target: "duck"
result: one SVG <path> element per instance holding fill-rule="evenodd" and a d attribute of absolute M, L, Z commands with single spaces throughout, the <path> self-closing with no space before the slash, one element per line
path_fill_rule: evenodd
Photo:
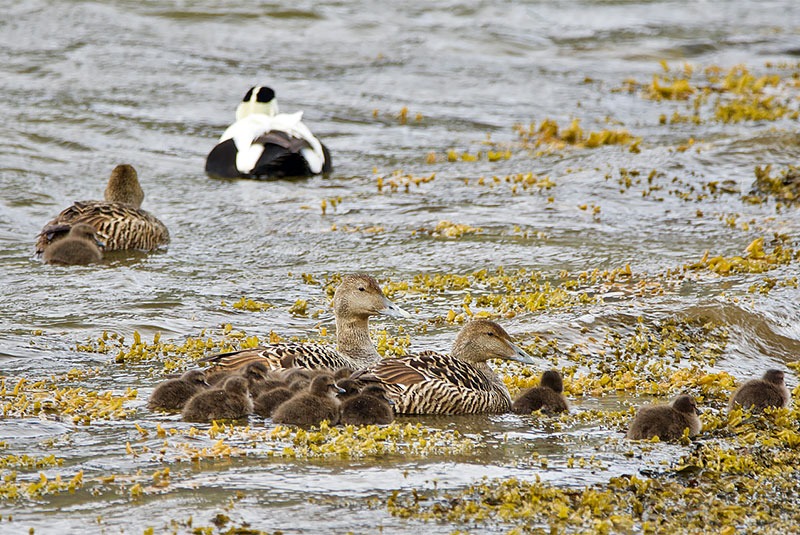
<path fill-rule="evenodd" d="M 303 111 L 290 114 L 280 113 L 274 89 L 266 86 L 254 86 L 248 90 L 236 110 L 236 121 L 227 128 L 206 158 L 205 171 L 210 177 L 227 179 L 246 178 L 265 180 L 286 177 L 315 175 L 332 171 L 331 155 L 327 148 L 302 121 Z"/>
<path fill-rule="evenodd" d="M 333 299 L 337 345 L 336 349 L 321 344 L 285 342 L 270 344 L 250 349 L 212 355 L 198 359 L 198 363 L 212 363 L 212 370 L 234 370 L 252 361 L 263 361 L 272 370 L 303 368 L 333 371 L 345 368 L 354 370 L 361 369 L 380 360 L 380 356 L 370 338 L 368 320 L 372 316 L 408 317 L 412 315 L 387 299 L 374 277 L 364 273 L 345 275 L 335 291 Z"/>
<path fill-rule="evenodd" d="M 192 396 L 208 387 L 204 374 L 202 370 L 193 369 L 186 372 L 178 378 L 169 379 L 158 384 L 149 397 L 147 407 L 152 410 L 173 411 L 180 411 Z"/>
<path fill-rule="evenodd" d="M 738 405 L 754 412 L 759 412 L 768 407 L 778 408 L 788 406 L 790 399 L 790 393 L 784 382 L 784 372 L 777 369 L 770 369 L 759 379 L 751 379 L 744 383 L 734 392 L 729 401 L 728 413 Z"/>
<path fill-rule="evenodd" d="M 490 368 L 486 361 L 493 358 L 518 361 L 527 364 L 534 364 L 533 359 L 523 350 L 514 344 L 509 334 L 496 322 L 484 319 L 475 319 L 465 324 L 457 336 L 449 355 L 425 350 L 417 354 L 385 359 L 355 374 L 353 378 L 367 382 L 378 382 L 393 402 L 397 414 L 470 414 L 507 412 L 511 406 L 511 397 L 504 383 Z"/>
<path fill-rule="evenodd" d="M 339 411 L 340 403 L 336 397 L 337 394 L 341 394 L 345 391 L 337 386 L 332 375 L 325 372 L 314 377 L 306 392 L 299 393 L 277 407 L 272 415 L 273 422 L 280 424 L 287 424 L 304 427 L 318 424 L 327 419 L 331 425 L 336 425 L 339 420 Z"/>
<path fill-rule="evenodd" d="M 542 374 L 539 386 L 532 387 L 520 394 L 513 403 L 511 409 L 515 414 L 529 414 L 534 411 L 541 410 L 546 413 L 569 412 L 569 406 L 563 392 L 563 379 L 560 373 L 555 370 L 547 370 Z"/>
<path fill-rule="evenodd" d="M 334 374 L 335 383 L 344 391 L 336 397 L 342 402 L 359 394 L 362 389 L 362 385 L 358 381 L 350 379 L 337 379 Z"/>
<path fill-rule="evenodd" d="M 655 436 L 664 441 L 674 441 L 680 439 L 688 427 L 690 436 L 695 436 L 700 432 L 702 425 L 698 416 L 700 412 L 693 397 L 687 394 L 681 394 L 675 398 L 668 404 L 660 404 L 644 406 L 639 409 L 633 419 L 626 434 L 626 438 L 634 440 L 649 440 Z"/>
<path fill-rule="evenodd" d="M 73 265 L 83 265 L 100 262 L 104 257 L 101 248 L 105 245 L 97 237 L 95 228 L 85 223 L 80 223 L 67 228 L 67 232 L 64 237 L 48 245 L 43 252 L 43 261 L 48 264 Z"/>
<path fill-rule="evenodd" d="M 65 237 L 72 226 L 78 223 L 86 223 L 92 226 L 105 241 L 105 251 L 129 250 L 133 249 L 151 251 L 167 245 L 170 241 L 168 229 L 159 219 L 141 208 L 144 197 L 135 168 L 128 164 L 120 164 L 113 169 L 104 194 L 104 200 L 77 201 L 71 206 L 65 209 L 45 225 L 37 240 L 36 247 L 37 254 L 43 253 L 47 246 Z"/>
<path fill-rule="evenodd" d="M 394 421 L 393 403 L 387 396 L 385 391 L 380 385 L 367 385 L 362 391 L 342 401 L 340 415 L 340 423 L 347 425 L 386 425 Z"/>
<path fill-rule="evenodd" d="M 190 398 L 183 408 L 182 416 L 185 421 L 194 422 L 208 422 L 221 419 L 237 419 L 245 417 L 253 412 L 253 402 L 250 397 L 246 378 L 235 375 L 226 380 L 221 388 L 216 388 L 199 392 Z"/>

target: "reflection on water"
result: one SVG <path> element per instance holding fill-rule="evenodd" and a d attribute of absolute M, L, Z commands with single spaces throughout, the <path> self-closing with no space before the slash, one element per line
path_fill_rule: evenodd
<path fill-rule="evenodd" d="M 28 0 L 9 6 L 0 33 L 2 135 L 0 139 L 0 371 L 10 392 L 21 376 L 31 382 L 76 370 L 88 373 L 59 379 L 61 386 L 122 395 L 129 386 L 139 392 L 124 404 L 135 412 L 130 419 L 73 423 L 69 415 L 46 414 L 40 419 L 5 417 L 0 427 L 3 455 L 57 456 L 64 464 L 18 470 L 23 482 L 82 472 L 86 488 L 44 497 L 31 509 L 23 500 L 3 503 L 16 528 L 38 532 L 188 530 L 189 517 L 206 526 L 219 511 L 265 530 L 406 533 L 414 521 L 391 517 L 380 504 L 394 489 L 459 488 L 484 477 L 535 479 L 573 487 L 605 481 L 616 475 L 658 469 L 685 449 L 674 445 L 634 446 L 622 440 L 623 420 L 595 416 L 627 410 L 647 397 L 572 395 L 574 414 L 568 422 L 510 415 L 401 420 L 435 430 L 458 432 L 475 443 L 471 452 L 302 461 L 268 456 L 269 447 L 239 439 L 247 454 L 206 460 L 158 459 L 164 440 L 156 426 L 189 432 L 177 418 L 149 413 L 142 404 L 163 371 L 159 363 L 117 365 L 114 354 L 75 350 L 106 331 L 150 340 L 157 333 L 177 344 L 228 323 L 250 335 L 317 338 L 320 326 L 334 330 L 326 294 L 302 279 L 364 269 L 383 280 L 410 281 L 420 275 L 526 268 L 558 286 L 561 273 L 631 267 L 644 283 L 593 285 L 586 305 L 510 313 L 500 321 L 527 345 L 542 337 L 559 348 L 538 358 L 542 368 L 576 366 L 566 347 L 591 348 L 579 372 L 602 360 L 598 342 L 609 332 L 632 337 L 640 317 L 648 326 L 673 317 L 716 322 L 729 328 L 726 348 L 708 370 L 729 372 L 740 379 L 796 358 L 799 347 L 796 261 L 768 273 L 776 287 L 760 293 L 758 275 L 664 277 L 664 273 L 712 254 L 739 256 L 754 238 L 782 234 L 794 239 L 799 225 L 793 209 L 740 201 L 753 185 L 753 165 L 794 163 L 798 151 L 793 121 L 662 125 L 658 115 L 684 109 L 681 102 L 655 103 L 618 90 L 626 78 L 648 83 L 663 58 L 675 64 L 763 67 L 765 62 L 796 64 L 795 27 L 799 9 L 793 2 L 716 4 L 651 2 L 509 3 L 354 3 L 230 5 L 213 2 L 48 2 Z M 274 86 L 283 111 L 304 110 L 304 120 L 331 149 L 336 168 L 330 177 L 270 182 L 209 180 L 202 172 L 204 156 L 233 117 L 236 101 L 257 82 Z M 47 267 L 31 257 L 40 226 L 74 200 L 101 197 L 109 171 L 120 162 L 136 166 L 146 195 L 143 207 L 167 223 L 173 240 L 167 252 L 115 254 L 99 267 Z M 421 296 L 410 292 L 394 297 L 417 315 L 400 323 L 374 322 L 375 331 L 411 336 L 411 348 L 448 349 L 458 327 L 436 320 L 489 290 L 476 286 Z M 639 153 L 620 145 L 544 152 L 519 148 L 513 124 L 538 124 L 547 117 L 565 126 L 578 117 L 586 132 L 621 127 L 642 138 Z M 276 305 L 265 312 L 248 313 L 224 306 L 244 296 Z M 454 239 L 435 234 L 441 220 L 481 229 Z M 491 150 L 486 139 L 514 149 L 509 159 L 462 158 Z M 552 188 L 514 186 L 513 176 L 528 174 L 551 179 Z M 431 176 L 433 180 L 390 189 L 392 176 Z M 300 298 L 321 316 L 297 317 L 288 310 Z M 184 440 L 197 448 L 213 448 L 215 440 L 202 434 Z M 728 180 L 739 194 L 710 194 L 712 185 Z M 450 533 L 451 526 L 427 524 L 429 532 Z M 251 429 L 270 430 L 271 423 L 252 419 Z M 167 465 L 168 483 L 150 476 Z M 630 185 L 621 169 L 638 171 Z"/>

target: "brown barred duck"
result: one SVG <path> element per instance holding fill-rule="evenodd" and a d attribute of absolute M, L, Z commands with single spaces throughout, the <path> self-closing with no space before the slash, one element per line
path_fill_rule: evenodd
<path fill-rule="evenodd" d="M 483 319 L 476 319 L 466 324 L 457 335 L 450 355 L 427 351 L 414 355 L 384 359 L 353 377 L 366 381 L 377 381 L 384 387 L 398 414 L 466 414 L 507 412 L 511 406 L 511 398 L 504 383 L 487 364 L 488 359 L 513 360 L 528 364 L 535 363 L 529 355 L 513 343 L 509 334 L 497 323 Z"/>
<path fill-rule="evenodd" d="M 67 228 L 66 236 L 45 247 L 43 261 L 48 264 L 71 265 L 84 265 L 101 261 L 103 257 L 101 248 L 105 245 L 97 237 L 94 227 L 83 222 Z"/>
<path fill-rule="evenodd" d="M 761 379 L 753 379 L 746 382 L 737 389 L 731 397 L 728 409 L 729 413 L 737 405 L 754 412 L 759 412 L 768 407 L 778 408 L 788 406 L 790 399 L 790 393 L 784 382 L 784 372 L 776 369 L 769 369 Z"/>
<path fill-rule="evenodd" d="M 366 386 L 361 392 L 342 401 L 340 422 L 344 424 L 357 425 L 385 425 L 390 423 L 394 420 L 393 403 L 387 396 L 385 390 L 376 384 Z"/>
<path fill-rule="evenodd" d="M 701 429 L 701 423 L 698 416 L 699 412 L 695 400 L 689 395 L 683 394 L 678 396 L 668 404 L 650 405 L 642 407 L 638 410 L 630 425 L 626 438 L 636 440 L 648 440 L 657 435 L 661 441 L 672 441 L 680 439 L 684 433 L 685 429 L 689 428 L 689 436 L 697 435 Z"/>
<path fill-rule="evenodd" d="M 175 411 L 180 411 L 192 396 L 208 387 L 203 371 L 194 369 L 186 372 L 181 377 L 167 380 L 158 384 L 152 393 L 148 400 L 148 408 L 152 410 Z"/>
<path fill-rule="evenodd" d="M 341 394 L 344 390 L 337 386 L 332 375 L 323 373 L 316 376 L 312 381 L 306 392 L 297 394 L 287 401 L 281 404 L 273 413 L 272 418 L 275 423 L 304 426 L 316 425 L 327 419 L 332 426 L 339 422 L 339 411 L 340 403 L 336 397 L 337 394 Z"/>
<path fill-rule="evenodd" d="M 511 410 L 517 414 L 529 414 L 534 411 L 541 410 L 546 413 L 569 412 L 569 406 L 563 392 L 563 379 L 560 373 L 554 370 L 548 370 L 543 373 L 540 382 L 539 386 L 533 387 L 521 393 L 512 405 Z"/>
<path fill-rule="evenodd" d="M 221 388 L 216 388 L 199 392 L 192 397 L 185 405 L 182 412 L 183 420 L 191 422 L 208 422 L 221 419 L 236 419 L 245 417 L 253 412 L 253 403 L 249 395 L 247 380 L 243 377 L 235 375 L 226 380 Z"/>
<path fill-rule="evenodd" d="M 231 179 L 235 178 L 270 179 L 292 176 L 305 176 L 328 173 L 332 170 L 331 157 L 328 150 L 302 121 L 302 111 L 291 114 L 279 113 L 275 92 L 267 86 L 256 86 L 249 89 L 237 107 L 235 122 L 225 130 L 217 144 L 206 157 L 205 172 L 213 178 Z"/>
<path fill-rule="evenodd" d="M 265 362 L 271 369 L 303 368 L 333 370 L 342 368 L 359 369 L 374 363 L 381 358 L 370 339 L 368 321 L 370 316 L 383 315 L 397 317 L 411 315 L 386 298 L 376 280 L 367 274 L 352 274 L 344 277 L 334 293 L 333 303 L 336 325 L 337 350 L 321 344 L 287 343 L 277 343 L 252 349 L 214 355 L 202 358 L 199 362 L 209 362 L 214 364 L 213 370 L 238 368 L 250 362 L 257 361 Z"/>
<path fill-rule="evenodd" d="M 51 244 L 65 237 L 71 226 L 81 223 L 92 225 L 105 242 L 105 251 L 137 249 L 142 250 L 154 250 L 169 244 L 169 234 L 165 225 L 154 216 L 140 208 L 144 195 L 139 183 L 137 173 L 131 165 L 116 165 L 110 176 L 103 201 L 79 201 L 64 210 L 46 225 L 37 240 L 36 252 L 41 253 Z"/>

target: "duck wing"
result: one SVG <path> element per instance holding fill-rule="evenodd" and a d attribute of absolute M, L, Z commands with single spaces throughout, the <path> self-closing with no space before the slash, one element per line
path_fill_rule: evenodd
<path fill-rule="evenodd" d="M 234 371 L 254 361 L 264 362 L 271 370 L 277 370 L 291 368 L 324 369 L 335 370 L 345 367 L 353 367 L 353 363 L 334 349 L 320 344 L 307 344 L 288 342 L 265 345 L 255 348 L 211 355 L 198 360 L 199 363 L 213 363 L 212 371 Z"/>

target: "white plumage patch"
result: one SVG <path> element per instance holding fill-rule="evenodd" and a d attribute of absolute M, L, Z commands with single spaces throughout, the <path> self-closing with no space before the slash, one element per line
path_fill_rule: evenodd
<path fill-rule="evenodd" d="M 309 142 L 310 148 L 301 149 L 300 153 L 306 160 L 312 173 L 321 173 L 324 161 L 324 155 L 321 144 L 302 121 L 303 111 L 290 114 L 280 114 L 272 116 L 257 113 L 249 115 L 238 120 L 226 129 L 219 141 L 220 143 L 232 138 L 237 149 L 236 166 L 240 172 L 246 174 L 252 171 L 264 150 L 263 145 L 252 143 L 259 137 L 271 131 L 279 131 L 296 138 Z"/>

